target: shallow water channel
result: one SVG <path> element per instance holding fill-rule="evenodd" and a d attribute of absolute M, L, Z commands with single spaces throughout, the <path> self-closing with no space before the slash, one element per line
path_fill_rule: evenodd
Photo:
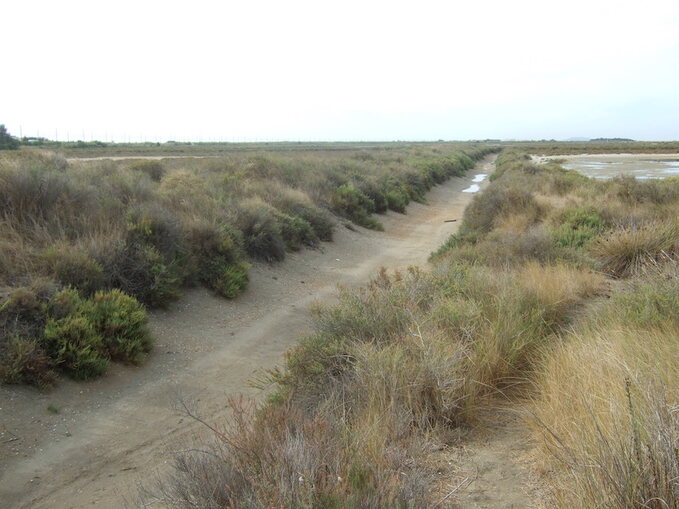
<path fill-rule="evenodd" d="M 462 191 L 462 192 L 469 193 L 474 193 L 479 191 L 481 187 L 477 184 L 484 181 L 487 176 L 487 174 L 482 173 L 480 174 L 476 174 L 472 180 L 472 185 Z"/>

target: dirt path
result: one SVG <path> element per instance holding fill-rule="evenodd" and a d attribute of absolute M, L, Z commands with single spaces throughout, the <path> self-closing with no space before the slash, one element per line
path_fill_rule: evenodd
<path fill-rule="evenodd" d="M 116 366 L 101 379 L 88 383 L 61 382 L 55 390 L 45 394 L 26 387 L 0 387 L 0 507 L 76 508 L 92 506 L 118 508 L 135 498 L 137 483 L 147 481 L 171 461 L 173 450 L 187 445 L 201 429 L 172 409 L 179 399 L 185 399 L 208 420 L 223 412 L 228 395 L 256 393 L 246 383 L 259 370 L 278 365 L 284 352 L 308 329 L 308 305 L 315 300 L 332 298 L 337 285 L 362 285 L 381 266 L 392 268 L 425 263 L 430 252 L 438 247 L 458 226 L 443 220 L 458 219 L 474 194 L 460 192 L 468 187 L 475 174 L 492 172 L 493 158 L 487 158 L 464 178 L 455 178 L 438 187 L 427 196 L 430 205 L 410 204 L 407 215 L 390 213 L 382 217 L 386 232 L 352 231 L 339 227 L 333 243 L 325 244 L 322 250 L 291 254 L 283 263 L 271 266 L 258 263 L 253 267 L 248 291 L 233 301 L 222 300 L 201 289 L 188 292 L 170 311 L 152 313 L 151 326 L 158 342 L 148 361 L 141 367 Z"/>
<path fill-rule="evenodd" d="M 443 503 L 439 506 L 454 509 L 524 509 L 540 507 L 539 502 L 543 499 L 540 484 L 535 478 L 534 470 L 530 467 L 532 446 L 529 431 L 521 415 L 521 404 L 510 405 L 502 402 L 498 407 L 490 408 L 483 412 L 480 423 L 461 442 L 461 446 L 439 452 L 435 457 L 437 471 L 441 474 L 438 492 Z"/>

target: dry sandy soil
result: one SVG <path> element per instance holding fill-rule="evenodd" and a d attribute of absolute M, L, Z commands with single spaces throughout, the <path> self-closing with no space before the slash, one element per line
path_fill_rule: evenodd
<path fill-rule="evenodd" d="M 247 384 L 258 372 L 281 363 L 282 354 L 309 330 L 308 306 L 315 301 L 331 301 L 338 285 L 363 285 L 382 265 L 391 269 L 426 263 L 428 255 L 456 230 L 458 223 L 444 223 L 445 219 L 459 219 L 474 194 L 460 192 L 468 187 L 475 173 L 492 173 L 493 158 L 487 158 L 464 178 L 455 178 L 438 187 L 427 196 L 430 205 L 410 204 L 406 215 L 390 213 L 382 217 L 385 233 L 339 227 L 333 243 L 324 244 L 322 250 L 308 250 L 290 255 L 285 262 L 276 265 L 256 264 L 251 271 L 251 282 L 245 294 L 229 302 L 201 289 L 191 290 L 168 311 L 152 312 L 150 322 L 157 343 L 147 362 L 140 367 L 116 366 L 100 380 L 82 384 L 64 380 L 49 393 L 25 387 L 0 386 L 0 507 L 65 508 L 134 506 L 139 484 L 147 483 L 168 468 L 175 451 L 188 447 L 204 430 L 175 409 L 178 401 L 184 401 L 205 419 L 213 422 L 224 415 L 227 397 L 239 394 L 253 396 L 259 393 Z M 498 469 L 506 470 L 512 445 L 502 445 L 492 453 L 501 464 L 488 472 L 490 487 Z M 482 459 L 489 453 L 480 444 L 474 455 Z M 519 508 L 525 500 L 521 492 L 513 498 Z M 482 486 L 485 473 L 476 476 L 475 486 Z M 515 507 L 501 502 L 493 507 Z M 439 507 L 455 502 L 452 497 Z"/>

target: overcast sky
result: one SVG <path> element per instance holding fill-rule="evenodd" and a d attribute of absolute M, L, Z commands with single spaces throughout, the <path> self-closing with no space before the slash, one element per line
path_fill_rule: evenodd
<path fill-rule="evenodd" d="M 321 1 L 280 0 L 276 1 L 112 1 L 5 1 L 0 18 L 3 51 L 0 66 L 0 119 L 14 135 L 38 135 L 58 139 L 254 141 L 295 140 L 415 140 L 505 138 L 631 137 L 636 139 L 679 140 L 679 1 L 523 1 Z"/>

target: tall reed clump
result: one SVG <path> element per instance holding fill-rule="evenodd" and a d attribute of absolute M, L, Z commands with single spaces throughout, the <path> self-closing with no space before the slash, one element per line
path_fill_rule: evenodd
<path fill-rule="evenodd" d="M 634 507 L 665 508 L 679 506 L 679 458 L 676 453 L 679 442 L 679 384 L 679 360 L 676 347 L 679 335 L 676 323 L 627 327 L 625 322 L 609 322 L 592 326 L 567 337 L 565 342 L 549 354 L 537 382 L 539 393 L 535 405 L 533 426 L 551 470 L 550 486 L 555 507 Z"/>

